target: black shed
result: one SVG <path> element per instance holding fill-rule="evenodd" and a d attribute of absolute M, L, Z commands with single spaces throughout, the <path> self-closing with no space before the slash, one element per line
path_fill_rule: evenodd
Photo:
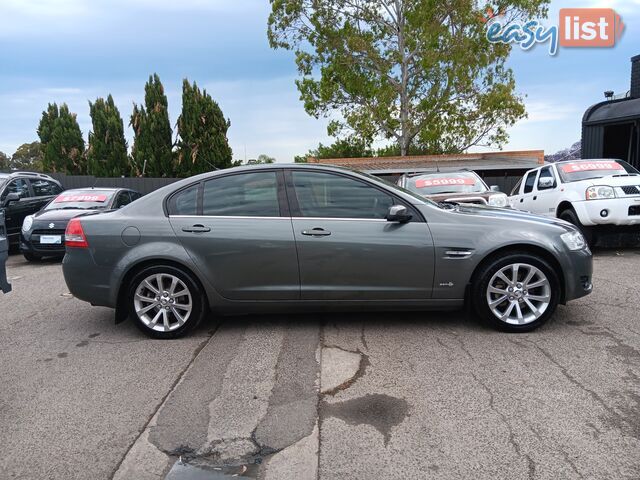
<path fill-rule="evenodd" d="M 635 166 L 640 168 L 640 55 L 632 57 L 631 86 L 629 92 L 621 98 L 612 99 L 593 105 L 586 110 L 582 122 L 582 158 L 617 158 L 625 160 Z"/>

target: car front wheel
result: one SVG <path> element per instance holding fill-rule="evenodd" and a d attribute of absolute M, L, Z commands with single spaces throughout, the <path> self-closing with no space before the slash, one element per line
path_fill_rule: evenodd
<path fill-rule="evenodd" d="M 139 329 L 149 336 L 156 338 L 176 338 L 185 334 L 200 323 L 205 313 L 204 295 L 196 280 L 186 272 L 173 266 L 156 266 L 146 268 L 135 275 L 130 284 L 128 302 L 131 315 Z"/>
<path fill-rule="evenodd" d="M 545 323 L 553 315 L 559 300 L 560 284 L 557 276 L 550 265 L 541 257 L 524 252 L 509 254 L 501 258 L 497 258 L 485 265 L 478 274 L 473 289 L 473 300 L 475 309 L 482 319 L 499 330 L 510 332 L 526 332 L 534 330 Z"/>

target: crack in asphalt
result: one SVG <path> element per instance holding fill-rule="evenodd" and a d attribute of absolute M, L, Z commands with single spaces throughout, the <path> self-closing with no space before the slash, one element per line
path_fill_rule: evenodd
<path fill-rule="evenodd" d="M 218 322 L 210 335 L 199 344 L 194 351 L 191 358 L 187 364 L 177 376 L 176 379 L 165 395 L 161 398 L 157 405 L 149 416 L 146 422 L 138 431 L 138 433 L 133 441 L 132 441 L 122 457 L 115 467 L 110 476 L 111 479 L 113 479 L 129 453 L 148 427 L 152 420 L 165 403 L 171 394 L 177 387 L 202 351 L 211 341 L 218 329 L 220 325 Z"/>
<path fill-rule="evenodd" d="M 495 397 L 493 392 L 484 381 L 479 378 L 474 372 L 470 371 L 469 373 L 476 383 L 482 387 L 489 397 L 489 408 L 500 417 L 501 421 L 508 431 L 508 440 L 514 451 L 519 457 L 526 461 L 528 476 L 531 479 L 535 478 L 536 464 L 530 455 L 522 451 L 521 445 L 516 439 L 516 435 L 510 422 L 507 416 L 495 406 Z M 464 344 L 463 340 L 459 336 L 457 332 L 449 330 L 444 332 L 452 336 L 459 345 L 460 348 L 470 360 L 475 362 L 474 358 Z M 437 339 L 438 343 L 451 351 L 451 348 L 439 339 Z"/>
<path fill-rule="evenodd" d="M 554 365 L 558 368 L 564 377 L 572 384 L 583 390 L 585 392 L 608 413 L 611 417 L 608 422 L 618 429 L 624 431 L 624 427 L 627 426 L 633 432 L 635 426 L 624 417 L 611 406 L 607 404 L 604 400 L 598 393 L 581 383 L 578 379 L 568 372 L 567 368 L 557 361 L 550 353 L 530 339 L 523 340 L 531 345 L 541 353 Z M 522 344 L 516 341 L 510 340 L 514 344 L 522 346 Z M 633 436 L 637 437 L 638 433 L 632 433 Z"/>

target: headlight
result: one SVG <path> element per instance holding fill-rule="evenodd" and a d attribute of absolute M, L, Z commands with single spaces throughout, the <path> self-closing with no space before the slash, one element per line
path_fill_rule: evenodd
<path fill-rule="evenodd" d="M 504 194 L 497 194 L 495 195 L 491 195 L 488 200 L 488 205 L 498 207 L 506 207 L 508 203 L 507 196 Z"/>
<path fill-rule="evenodd" d="M 587 247 L 587 244 L 585 239 L 581 233 L 577 231 L 571 231 L 573 232 L 568 232 L 561 235 L 561 238 L 569 250 L 575 251 L 583 249 Z"/>
<path fill-rule="evenodd" d="M 593 186 L 586 189 L 586 200 L 608 199 L 615 198 L 615 192 L 613 187 L 607 186 Z"/>
<path fill-rule="evenodd" d="M 23 232 L 27 232 L 31 230 L 33 223 L 34 215 L 30 215 L 25 217 L 23 222 L 22 229 Z"/>

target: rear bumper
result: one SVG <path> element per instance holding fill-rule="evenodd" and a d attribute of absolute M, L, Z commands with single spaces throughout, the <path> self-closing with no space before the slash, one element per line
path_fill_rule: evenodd
<path fill-rule="evenodd" d="M 63 260 L 62 264 L 62 268 L 65 281 L 70 292 L 74 297 L 87 302 L 95 306 L 103 306 L 115 308 L 115 303 L 111 298 L 111 291 L 109 283 L 110 275 L 110 270 L 96 265 L 90 253 L 89 249 L 79 249 L 73 248 L 68 251 Z"/>
<path fill-rule="evenodd" d="M 584 250 L 568 252 L 567 257 L 567 264 L 565 268 L 565 302 L 577 299 L 585 296 L 591 293 L 593 289 L 593 264 L 592 255 L 590 251 L 586 249 Z"/>

